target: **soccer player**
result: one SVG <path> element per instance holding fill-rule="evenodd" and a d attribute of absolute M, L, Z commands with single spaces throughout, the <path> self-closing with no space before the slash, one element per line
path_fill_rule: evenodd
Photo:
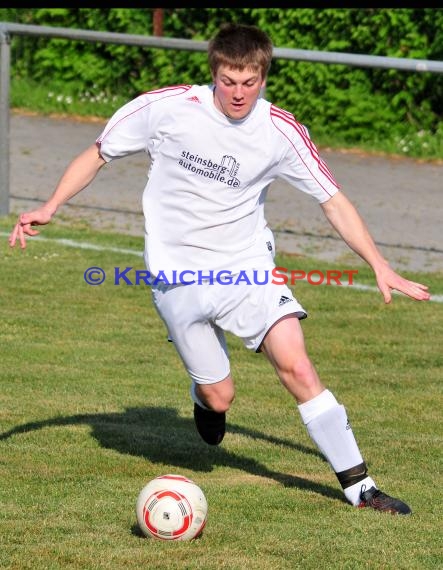
<path fill-rule="evenodd" d="M 160 88 L 138 96 L 117 110 L 96 140 L 69 164 L 52 194 L 43 206 L 20 215 L 8 241 L 26 247 L 26 237 L 38 234 L 37 226 L 47 224 L 64 203 L 88 186 L 105 164 L 134 153 L 146 152 L 152 162 L 142 200 L 145 219 L 145 264 L 152 277 L 152 300 L 190 377 L 196 429 L 207 445 L 220 445 L 225 434 L 226 414 L 234 399 L 234 388 L 224 331 L 228 331 L 240 338 L 248 349 L 261 353 L 270 361 L 283 385 L 293 397 L 307 431 L 335 473 L 349 504 L 396 514 L 411 514 L 408 504 L 381 491 L 369 473 L 342 405 L 322 382 L 307 353 L 300 321 L 308 314 L 289 288 L 267 277 L 274 267 L 274 240 L 263 213 L 268 186 L 279 177 L 319 202 L 326 218 L 352 250 L 370 265 L 385 303 L 391 302 L 392 289 L 419 301 L 431 298 L 425 285 L 405 279 L 393 270 L 382 256 L 357 210 L 343 193 L 305 128 L 291 113 L 265 100 L 263 93 L 274 50 L 270 37 L 254 26 L 227 24 L 209 41 L 208 58 L 212 81 L 210 85 L 177 85 Z"/>

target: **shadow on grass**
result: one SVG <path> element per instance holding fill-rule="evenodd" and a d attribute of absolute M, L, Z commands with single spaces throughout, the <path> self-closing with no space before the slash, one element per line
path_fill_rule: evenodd
<path fill-rule="evenodd" d="M 124 413 L 82 414 L 55 418 L 23 424 L 0 434 L 0 441 L 21 434 L 52 426 L 63 426 L 85 424 L 91 426 L 92 434 L 102 446 L 119 452 L 145 458 L 151 462 L 166 464 L 195 471 L 210 472 L 216 466 L 234 468 L 245 471 L 253 475 L 271 479 L 286 487 L 294 487 L 311 491 L 332 498 L 344 501 L 343 495 L 340 490 L 299 477 L 270 470 L 265 465 L 238 452 L 227 451 L 223 446 L 209 446 L 202 442 L 196 431 L 193 419 L 179 417 L 175 409 L 164 407 L 144 407 L 140 408 L 128 408 Z M 323 459 L 320 453 L 312 449 L 285 439 L 270 436 L 258 431 L 227 423 L 227 434 L 233 433 L 281 446 L 284 454 L 284 447 L 300 452 L 302 462 L 304 454 L 315 455 Z"/>

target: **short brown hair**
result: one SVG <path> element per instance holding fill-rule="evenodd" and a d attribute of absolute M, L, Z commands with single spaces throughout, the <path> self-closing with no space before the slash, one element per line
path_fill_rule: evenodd
<path fill-rule="evenodd" d="M 218 69 L 222 65 L 241 71 L 246 68 L 250 68 L 256 71 L 260 70 L 262 75 L 263 79 L 267 76 L 271 64 L 273 51 L 273 45 L 269 36 L 264 32 L 255 26 L 230 23 L 221 26 L 217 34 L 209 41 L 208 50 L 208 56 L 209 66 L 212 74 L 214 77 Z"/>

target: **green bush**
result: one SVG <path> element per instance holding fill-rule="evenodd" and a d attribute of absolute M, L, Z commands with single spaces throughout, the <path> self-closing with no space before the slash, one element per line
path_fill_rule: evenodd
<path fill-rule="evenodd" d="M 372 147 L 417 156 L 437 157 L 442 155 L 443 79 L 441 73 L 424 73 L 274 59 L 267 87 L 267 97 L 279 106 L 291 111 L 301 123 L 306 124 L 316 139 L 336 145 Z M 167 8 L 162 10 L 164 36 L 198 40 L 208 40 L 223 22 L 232 21 L 258 25 L 271 35 L 275 46 L 312 50 L 422 59 L 443 60 L 443 9 L 391 8 L 372 9 L 248 8 Z M 120 103 L 150 89 L 177 83 L 205 83 L 210 81 L 205 53 L 38 37 L 12 36 L 12 106 L 17 105 L 15 82 L 36 83 L 41 88 L 79 102 L 94 98 L 96 116 L 109 115 L 109 105 L 102 106 L 99 101 Z M 0 20 L 30 24 L 147 35 L 153 35 L 153 8 L 41 8 L 37 9 L 0 9 Z M 57 101 L 47 100 L 57 112 Z M 408 139 L 409 145 L 399 143 Z M 86 105 L 89 113 L 92 105 Z"/>

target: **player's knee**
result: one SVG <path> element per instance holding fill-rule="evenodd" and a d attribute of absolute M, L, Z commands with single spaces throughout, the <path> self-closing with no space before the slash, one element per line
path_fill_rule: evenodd
<path fill-rule="evenodd" d="M 229 391 L 221 394 L 214 393 L 210 395 L 207 399 L 208 406 L 214 411 L 218 413 L 227 412 L 230 408 L 235 397 L 234 392 Z"/>
<path fill-rule="evenodd" d="M 235 395 L 233 384 L 231 383 L 208 385 L 203 386 L 198 386 L 197 393 L 206 406 L 217 413 L 227 412 L 230 408 L 233 401 L 234 401 Z"/>
<path fill-rule="evenodd" d="M 230 408 L 232 402 L 222 401 L 224 400 L 220 400 L 213 402 L 209 403 L 210 408 L 214 411 L 218 413 L 220 413 L 227 412 Z"/>
<path fill-rule="evenodd" d="M 206 398 L 201 398 L 202 403 L 208 408 L 213 411 L 219 413 L 227 412 L 229 410 L 233 400 L 227 400 L 223 398 L 212 395 L 206 395 Z"/>

